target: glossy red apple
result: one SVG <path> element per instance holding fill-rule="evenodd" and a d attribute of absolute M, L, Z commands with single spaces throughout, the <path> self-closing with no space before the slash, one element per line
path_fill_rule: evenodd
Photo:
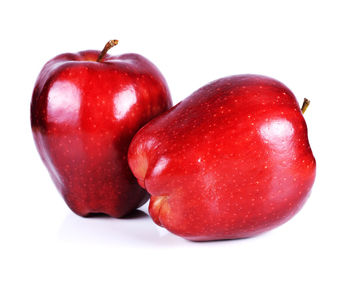
<path fill-rule="evenodd" d="M 105 53 L 118 41 L 110 41 L 102 52 L 92 50 L 59 55 L 48 62 L 43 68 L 36 82 L 31 103 L 31 122 L 35 143 L 42 159 L 59 191 L 70 208 L 78 215 L 85 216 L 94 213 L 102 213 L 115 217 L 121 217 L 145 203 L 149 197 L 146 191 L 139 187 L 127 164 L 127 152 L 130 141 L 139 128 L 154 117 L 168 109 L 172 104 L 167 85 L 165 80 L 157 68 L 149 61 L 140 55 L 134 54 L 126 54 L 118 56 L 111 56 Z"/>
<path fill-rule="evenodd" d="M 250 237 L 271 229 L 287 221 L 299 210 L 307 198 L 315 178 L 315 160 L 308 142 L 307 129 L 303 116 L 295 97 L 285 85 L 271 78 L 255 75 L 239 75 L 217 80 L 199 89 L 186 99 L 147 124 L 135 135 L 129 148 L 128 157 L 131 169 L 141 185 L 151 194 L 149 209 L 150 214 L 156 223 L 174 233 L 190 240 L 199 241 Z"/>

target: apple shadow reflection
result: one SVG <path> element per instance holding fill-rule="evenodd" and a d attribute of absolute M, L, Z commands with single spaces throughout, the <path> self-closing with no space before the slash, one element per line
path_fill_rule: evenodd
<path fill-rule="evenodd" d="M 61 241 L 81 244 L 81 243 L 124 246 L 122 247 L 149 246 L 186 245 L 190 242 L 170 233 L 166 229 L 159 227 L 153 223 L 152 219 L 142 210 L 134 210 L 131 214 L 119 219 L 112 218 L 106 215 L 100 214 L 95 214 L 85 218 L 78 216 L 71 212 L 64 219 L 57 233 L 58 237 Z"/>
<path fill-rule="evenodd" d="M 169 232 L 164 228 L 157 226 L 147 214 L 142 210 L 135 210 L 130 214 L 122 218 L 117 219 L 101 214 L 95 214 L 85 218 L 78 216 L 71 212 L 64 219 L 58 231 L 58 238 L 62 241 L 77 244 L 96 244 L 100 245 L 128 247 L 169 246 L 173 247 L 179 246 L 183 247 L 200 246 L 211 247 L 219 244 L 223 246 L 234 243 L 237 245 L 245 240 L 251 240 L 257 237 L 236 239 L 232 240 L 217 240 L 202 242 L 192 242 L 177 236 Z M 263 236 L 268 233 L 264 233 L 257 236 Z"/>
<path fill-rule="evenodd" d="M 192 242 L 171 233 L 164 228 L 160 227 L 155 224 L 147 213 L 148 203 L 123 218 L 116 219 L 103 214 L 94 214 L 84 218 L 77 215 L 70 211 L 64 219 L 58 230 L 57 236 L 60 241 L 78 244 L 95 244 L 100 245 L 128 247 L 169 246 L 173 247 L 179 246 L 192 247 L 190 246 L 208 247 L 221 245 L 222 246 L 233 243 L 237 245 L 246 240 L 252 240 L 258 237 L 269 235 L 270 231 L 250 238 L 246 238 L 230 240 L 217 240 L 202 242 Z"/>

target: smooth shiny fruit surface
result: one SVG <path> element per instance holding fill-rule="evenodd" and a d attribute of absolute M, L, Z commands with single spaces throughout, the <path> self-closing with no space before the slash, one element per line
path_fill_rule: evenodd
<path fill-rule="evenodd" d="M 287 221 L 299 210 L 306 200 L 315 178 L 316 164 L 308 141 L 306 124 L 295 97 L 285 85 L 268 77 L 256 75 L 239 75 L 216 80 L 201 88 L 184 100 L 146 125 L 135 135 L 130 146 L 128 156 L 129 164 L 140 185 L 150 193 L 151 197 L 149 212 L 156 223 L 174 233 L 188 239 L 199 241 L 250 237 L 271 229 Z"/>
<path fill-rule="evenodd" d="M 128 146 L 134 134 L 147 122 L 157 115 L 167 110 L 172 104 L 167 85 L 163 77 L 155 66 L 142 56 L 135 54 L 126 54 L 118 56 L 105 55 L 101 61 L 97 63 L 100 51 L 84 51 L 74 54 L 62 54 L 49 61 L 43 68 L 36 82 L 31 103 L 31 122 L 34 139 L 41 157 L 59 191 L 70 208 L 78 215 L 85 216 L 95 213 L 102 213 L 115 217 L 121 217 L 145 203 L 149 196 L 137 183 L 128 166 L 127 159 Z"/>

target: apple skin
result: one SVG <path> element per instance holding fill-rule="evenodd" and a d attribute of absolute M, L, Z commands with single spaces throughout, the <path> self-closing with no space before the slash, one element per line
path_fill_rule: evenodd
<path fill-rule="evenodd" d="M 81 216 L 88 216 L 94 213 L 103 213 L 113 217 L 122 217 L 146 202 L 150 196 L 137 183 L 128 166 L 127 159 L 127 150 L 132 137 L 143 125 L 154 117 L 170 108 L 172 103 L 168 88 L 165 80 L 157 68 L 145 58 L 136 54 L 126 54 L 118 56 L 105 55 L 101 62 L 97 62 L 100 51 L 89 50 L 74 54 L 70 53 L 59 55 L 48 62 L 43 68 L 36 82 L 31 103 L 31 126 L 37 149 L 57 188 L 72 211 Z"/>
<path fill-rule="evenodd" d="M 155 223 L 166 228 L 173 233 L 193 241 L 201 241 L 243 238 L 250 237 L 274 228 L 290 219 L 303 205 L 314 182 L 316 165 L 307 137 L 307 127 L 295 97 L 287 87 L 274 79 L 257 75 L 238 75 L 217 80 L 199 89 L 186 99 L 147 124 L 135 135 L 129 148 L 128 159 L 130 167 L 139 182 L 151 195 L 149 211 Z"/>

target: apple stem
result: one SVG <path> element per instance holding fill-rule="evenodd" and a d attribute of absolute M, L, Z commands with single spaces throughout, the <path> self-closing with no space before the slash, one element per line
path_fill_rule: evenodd
<path fill-rule="evenodd" d="M 118 40 L 110 40 L 104 47 L 99 56 L 97 60 L 97 62 L 101 62 L 101 61 L 107 53 L 109 49 L 110 49 L 118 44 Z"/>
<path fill-rule="evenodd" d="M 310 104 L 310 100 L 309 100 L 306 98 L 305 97 L 301 108 L 301 112 L 304 114 Z"/>

